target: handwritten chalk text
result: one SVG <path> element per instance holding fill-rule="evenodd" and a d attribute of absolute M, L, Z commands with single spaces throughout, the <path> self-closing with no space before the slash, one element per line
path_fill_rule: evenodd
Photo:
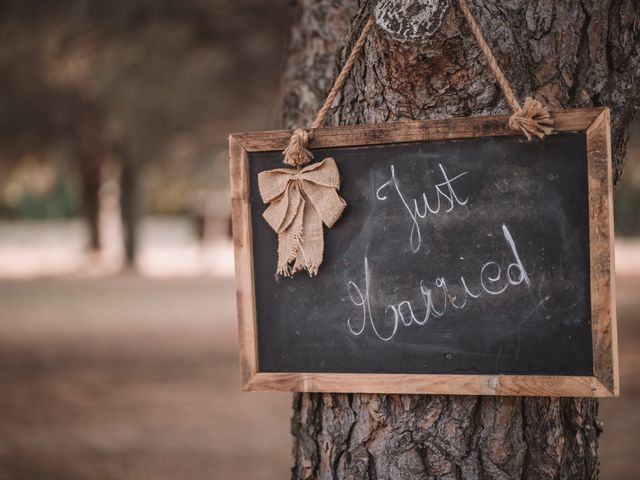
<path fill-rule="evenodd" d="M 375 336 L 383 341 L 389 341 L 395 337 L 400 326 L 408 327 L 412 325 L 425 326 L 432 316 L 436 318 L 445 316 L 448 306 L 460 310 L 465 308 L 470 300 L 476 300 L 486 295 L 495 296 L 504 294 L 508 288 L 523 285 L 530 288 L 530 280 L 518 252 L 513 238 L 507 226 L 502 224 L 503 236 L 513 260 L 504 270 L 496 261 L 487 261 L 480 269 L 478 284 L 471 290 L 463 276 L 458 276 L 463 294 L 461 299 L 451 296 L 445 278 L 441 276 L 436 278 L 432 287 L 428 288 L 421 279 L 419 286 L 420 307 L 416 308 L 410 300 L 404 299 L 397 303 L 386 305 L 382 319 L 372 312 L 370 292 L 376 290 L 373 285 L 373 278 L 367 256 L 364 257 L 364 285 L 359 286 L 352 280 L 347 281 L 347 289 L 350 301 L 361 310 L 361 316 L 346 319 L 349 333 L 357 336 L 362 334 L 368 326 Z M 424 315 L 416 316 L 417 309 L 424 310 Z M 454 194 L 450 193 L 452 199 Z"/>
<path fill-rule="evenodd" d="M 422 192 L 420 200 L 412 199 L 412 202 L 407 200 L 406 195 L 402 192 L 400 184 L 396 176 L 394 165 L 391 165 L 391 178 L 376 190 L 376 198 L 381 201 L 385 201 L 388 199 L 389 191 L 396 194 L 402 205 L 410 215 L 412 226 L 410 234 L 410 247 L 414 253 L 418 252 L 422 245 L 423 241 L 418 220 L 425 219 L 429 213 L 433 215 L 437 215 L 443 212 L 448 213 L 452 211 L 456 206 L 464 206 L 468 203 L 468 198 L 461 199 L 454 187 L 454 182 L 469 172 L 463 172 L 451 178 L 447 174 L 443 166 L 439 163 L 438 165 L 442 175 L 443 181 L 435 185 L 436 198 L 432 205 L 429 203 L 426 193 Z"/>

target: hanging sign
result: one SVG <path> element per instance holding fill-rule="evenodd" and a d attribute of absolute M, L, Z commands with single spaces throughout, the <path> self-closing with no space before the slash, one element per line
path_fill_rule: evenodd
<path fill-rule="evenodd" d="M 290 143 L 291 130 L 230 135 L 231 178 L 242 380 L 244 390 L 564 396 L 610 396 L 618 394 L 618 378 L 612 256 L 613 228 L 609 112 L 602 108 L 553 113 L 554 133 L 531 141 L 509 126 L 509 116 L 495 116 L 315 129 L 307 145 L 316 163 L 274 174 L 282 165 L 282 151 Z M 297 242 L 298 263 L 283 263 L 281 225 L 294 225 L 292 218 L 304 213 L 311 224 L 301 220 L 314 237 L 287 236 L 286 245 Z M 313 269 L 305 269 L 305 248 L 315 251 Z M 273 208 L 287 195 L 291 197 L 277 213 Z M 271 186 L 278 184 L 265 196 L 265 172 Z M 320 240 L 323 254 L 316 256 Z"/>

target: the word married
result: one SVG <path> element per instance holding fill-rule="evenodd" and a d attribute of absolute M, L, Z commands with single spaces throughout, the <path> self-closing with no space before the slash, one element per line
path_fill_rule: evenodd
<path fill-rule="evenodd" d="M 503 294 L 511 286 L 525 285 L 530 288 L 530 281 L 517 250 L 514 240 L 507 226 L 502 224 L 502 233 L 514 261 L 508 265 L 503 277 L 503 271 L 499 264 L 493 261 L 485 262 L 480 269 L 479 286 L 472 292 L 463 276 L 459 277 L 464 297 L 459 301 L 449 294 L 445 278 L 441 276 L 435 279 L 435 287 L 428 288 L 421 279 L 419 286 L 420 298 L 418 302 L 423 304 L 420 308 L 425 313 L 419 319 L 416 315 L 417 310 L 409 300 L 402 300 L 396 304 L 387 304 L 382 320 L 372 313 L 370 291 L 377 291 L 372 286 L 372 277 L 368 259 L 364 256 L 364 287 L 362 288 L 353 281 L 348 281 L 347 288 L 350 301 L 362 310 L 362 316 L 357 319 L 347 318 L 347 325 L 350 333 L 357 336 L 362 334 L 368 325 L 378 339 L 388 341 L 395 337 L 400 325 L 408 327 L 414 324 L 421 326 L 426 325 L 431 317 L 443 317 L 449 305 L 458 310 L 465 308 L 469 299 L 477 299 L 486 294 L 494 296 Z M 387 316 L 392 317 L 388 321 Z"/>

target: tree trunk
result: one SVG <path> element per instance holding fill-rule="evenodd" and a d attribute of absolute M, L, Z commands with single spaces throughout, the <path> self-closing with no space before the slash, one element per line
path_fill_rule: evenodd
<path fill-rule="evenodd" d="M 81 176 L 82 198 L 82 212 L 87 222 L 89 237 L 89 249 L 96 251 L 101 250 L 101 241 L 99 220 L 100 204 L 100 195 L 102 164 L 105 158 L 105 149 L 103 137 L 104 133 L 104 121 L 101 113 L 94 105 L 85 103 L 80 105 L 76 113 L 76 137 L 75 152 Z"/>
<path fill-rule="evenodd" d="M 123 146 L 120 150 L 121 166 L 122 164 L 121 175 L 120 205 L 123 230 L 124 256 L 125 268 L 134 268 L 137 251 L 137 247 L 139 216 L 139 188 L 138 165 L 132 161 L 129 153 L 128 153 Z"/>
<path fill-rule="evenodd" d="M 99 222 L 100 202 L 99 192 L 101 184 L 101 159 L 96 157 L 84 157 L 79 160 L 82 186 L 82 212 L 88 225 L 88 246 L 90 251 L 98 251 L 102 249 Z"/>
<path fill-rule="evenodd" d="M 591 399 L 343 394 L 295 394 L 293 406 L 294 464 L 291 475 L 296 479 L 579 479 L 598 478 L 597 444 L 601 428 L 597 418 L 598 402 Z M 375 3 L 325 0 L 297 0 L 284 79 L 284 125 L 308 127 L 354 39 L 345 34 L 359 30 L 371 10 L 377 22 L 331 116 L 331 124 L 358 124 L 510 112 L 507 105 L 455 1 L 452 0 L 380 0 Z M 512 86 L 521 99 L 528 94 L 544 101 L 551 109 L 607 105 L 612 111 L 612 134 L 615 182 L 621 174 L 630 122 L 640 103 L 640 18 L 638 2 L 633 0 L 590 1 L 518 0 L 471 0 L 467 1 Z M 346 49 L 339 50 L 346 37 L 351 39 Z"/>

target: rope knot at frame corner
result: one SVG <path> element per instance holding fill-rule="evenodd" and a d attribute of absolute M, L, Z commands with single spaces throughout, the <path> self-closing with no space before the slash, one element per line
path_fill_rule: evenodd
<path fill-rule="evenodd" d="M 307 149 L 311 136 L 309 131 L 299 128 L 294 130 L 291 137 L 288 145 L 283 152 L 284 158 L 283 163 L 296 167 L 300 167 L 310 162 L 314 155 Z"/>

